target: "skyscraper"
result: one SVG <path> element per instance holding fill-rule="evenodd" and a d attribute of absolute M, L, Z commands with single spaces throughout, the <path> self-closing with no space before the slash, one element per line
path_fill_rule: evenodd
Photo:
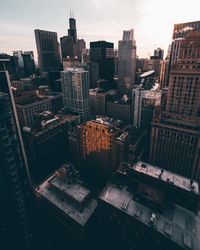
<path fill-rule="evenodd" d="M 130 93 L 135 83 L 136 62 L 136 43 L 134 39 L 134 32 L 133 30 L 129 30 L 127 31 L 123 31 L 123 36 L 122 40 L 119 41 L 118 48 L 118 87 L 120 91 L 122 94 L 126 93 Z"/>
<path fill-rule="evenodd" d="M 49 72 L 56 71 L 60 70 L 60 62 L 59 47 L 57 39 L 57 33 L 55 32 L 46 31 L 37 29 L 35 31 L 34 29 L 35 35 L 36 43 L 38 55 L 38 60 L 41 72 Z"/>
<path fill-rule="evenodd" d="M 77 35 L 76 24 L 76 20 L 72 17 L 69 18 L 69 23 L 68 36 L 73 37 L 73 41 L 75 45 L 77 42 Z"/>
<path fill-rule="evenodd" d="M 162 61 L 161 60 L 160 67 L 160 74 L 159 81 L 160 87 L 161 89 L 166 87 L 168 86 L 169 70 L 169 60 L 168 58 L 166 59 Z"/>
<path fill-rule="evenodd" d="M 196 31 L 192 31 L 187 34 L 186 38 L 181 41 L 180 47 L 180 51 L 178 59 L 172 66 L 170 73 L 169 87 L 166 104 L 166 111 L 157 112 L 154 118 L 151 137 L 151 150 L 150 154 L 151 162 L 164 168 L 194 179 L 200 180 L 200 157 L 199 153 L 200 149 L 200 74 L 200 32 Z"/>
<path fill-rule="evenodd" d="M 78 39 L 77 42 L 77 55 L 80 62 L 84 60 L 82 60 L 83 58 L 82 59 L 83 56 L 83 52 L 84 52 L 86 48 L 86 44 L 84 39 Z"/>
<path fill-rule="evenodd" d="M 70 68 L 66 70 L 68 71 L 62 71 L 61 74 L 62 87 L 63 99 L 64 108 L 68 111 L 73 112 L 80 115 L 82 121 L 86 121 L 89 117 L 90 113 L 89 102 L 89 72 L 81 68 Z"/>
<path fill-rule="evenodd" d="M 113 83 L 114 71 L 114 44 L 109 42 L 103 41 L 99 41 L 95 42 L 90 42 L 90 73 L 91 87 L 94 88 L 97 86 L 97 82 L 99 79 L 103 80 L 108 80 L 109 87 L 110 85 L 111 87 Z"/>
<path fill-rule="evenodd" d="M 31 242 L 31 235 L 28 215 L 27 204 L 29 189 L 28 183 L 31 184 L 30 179 L 29 172 L 25 170 L 26 163 L 27 164 L 20 132 L 15 108 L 13 104 L 13 99 L 8 73 L 6 72 L 0 72 L 0 139 L 0 159 L 1 163 L 0 172 L 0 195 L 1 203 L 0 212 L 1 244 L 7 249 L 13 249 L 14 247 L 23 249 L 27 249 Z"/>
<path fill-rule="evenodd" d="M 69 18 L 69 23 L 68 36 L 64 36 L 60 38 L 61 50 L 62 55 L 62 59 L 69 57 L 70 58 L 76 58 L 74 57 L 78 56 L 78 44 L 77 35 L 76 24 L 76 20 L 72 17 Z"/>
<path fill-rule="evenodd" d="M 158 49 L 154 50 L 154 56 L 158 57 L 159 59 L 163 60 L 164 52 L 165 51 L 160 48 L 156 48 Z"/>

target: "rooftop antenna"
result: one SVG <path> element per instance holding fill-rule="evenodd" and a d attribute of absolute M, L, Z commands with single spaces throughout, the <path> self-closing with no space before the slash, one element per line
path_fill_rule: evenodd
<path fill-rule="evenodd" d="M 72 16 L 72 11 L 70 7 L 70 19 Z"/>

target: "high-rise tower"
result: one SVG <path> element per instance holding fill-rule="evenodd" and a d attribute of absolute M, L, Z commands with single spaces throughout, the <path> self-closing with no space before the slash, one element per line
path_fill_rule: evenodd
<path fill-rule="evenodd" d="M 11 89 L 8 73 L 1 71 L 0 74 L 0 163 L 0 197 L 1 201 L 0 212 L 0 225 L 2 241 L 1 244 L 7 249 L 19 248 L 22 249 L 27 249 L 31 240 L 31 236 L 29 224 L 27 204 L 28 200 L 27 194 L 30 193 L 30 187 L 28 182 L 31 186 L 29 172 L 27 167 L 27 163 L 17 117 L 16 109 L 13 104 L 14 102 Z"/>
<path fill-rule="evenodd" d="M 95 42 L 91 42 L 90 45 L 90 73 L 91 87 L 93 88 L 97 87 L 97 81 L 101 79 L 102 80 L 108 80 L 108 83 L 110 87 L 112 87 L 114 74 L 114 44 L 109 42 L 103 41 L 99 41 Z"/>
<path fill-rule="evenodd" d="M 35 35 L 36 43 L 38 55 L 38 63 L 39 61 L 40 70 L 43 72 L 56 71 L 60 70 L 60 61 L 59 48 L 57 38 L 57 33 L 55 32 L 46 31 L 37 29 L 35 31 L 34 29 Z"/>
<path fill-rule="evenodd" d="M 199 180 L 200 180 L 200 99 L 200 32 L 194 30 L 187 34 L 186 38 L 181 41 L 180 46 L 179 56 L 176 62 L 172 66 L 170 73 L 169 86 L 165 111 L 157 112 L 154 118 L 153 127 L 152 126 L 151 153 L 150 158 L 153 163 L 159 166 L 185 176 Z"/>
<path fill-rule="evenodd" d="M 132 89 L 135 83 L 136 60 L 136 43 L 134 39 L 134 33 L 133 28 L 132 30 L 124 31 L 123 33 L 123 37 L 121 41 L 119 41 L 118 48 L 118 54 L 119 52 L 118 59 L 118 87 L 120 91 L 122 94 L 127 93 L 131 93 L 131 89 Z"/>
<path fill-rule="evenodd" d="M 66 71 L 62 71 L 61 74 L 62 87 L 63 99 L 64 108 L 68 111 L 80 115 L 82 121 L 86 121 L 89 117 L 90 113 L 89 102 L 89 72 L 81 68 L 70 68 Z"/>
<path fill-rule="evenodd" d="M 76 20 L 74 18 L 70 17 L 69 19 L 69 23 L 68 36 L 74 37 L 73 38 L 75 45 L 77 41 L 77 35 L 76 24 Z"/>

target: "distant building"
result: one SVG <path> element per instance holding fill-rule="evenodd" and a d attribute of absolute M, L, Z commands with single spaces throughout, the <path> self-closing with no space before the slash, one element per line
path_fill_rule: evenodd
<path fill-rule="evenodd" d="M 34 114 L 37 113 L 44 111 L 52 111 L 52 106 L 51 99 L 46 97 L 41 98 L 34 94 L 30 94 L 32 95 L 27 95 L 22 99 L 17 101 L 16 106 L 17 111 L 19 119 L 20 125 L 22 127 L 31 127 L 31 128 L 35 126 L 35 123 Z"/>
<path fill-rule="evenodd" d="M 15 62 L 14 57 L 4 53 L 0 53 L 0 70 L 3 71 L 7 70 L 8 71 L 10 75 L 12 80 L 16 77 L 16 73 Z"/>
<path fill-rule="evenodd" d="M 148 69 L 150 70 L 154 70 L 155 72 L 155 76 L 159 77 L 160 75 L 160 69 L 161 59 L 157 56 L 151 56 L 149 62 Z"/>
<path fill-rule="evenodd" d="M 82 121 L 86 121 L 89 117 L 90 116 L 89 99 L 89 72 L 81 68 L 70 68 L 72 69 L 67 69 L 67 71 L 62 71 L 61 74 L 62 87 L 63 101 L 64 108 L 68 111 L 80 115 Z"/>
<path fill-rule="evenodd" d="M 62 59 L 64 59 L 68 57 L 70 58 L 74 58 L 76 56 L 75 51 L 75 47 L 73 37 L 68 36 L 64 36 L 60 38 L 61 51 L 62 55 Z"/>
<path fill-rule="evenodd" d="M 34 74 L 35 72 L 35 67 L 34 56 L 33 51 L 24 51 L 23 55 L 24 67 L 24 71 L 26 76 L 29 76 Z"/>
<path fill-rule="evenodd" d="M 91 178 L 94 183 L 96 179 L 97 183 L 108 179 L 115 170 L 121 161 L 127 157 L 128 137 L 128 133 L 123 131 L 124 123 L 118 120 L 117 121 L 110 118 L 103 117 L 99 117 L 94 120 L 89 121 L 82 125 L 78 127 L 79 138 L 78 142 L 80 146 L 81 171 L 86 174 Z"/>
<path fill-rule="evenodd" d="M 106 108 L 107 102 L 109 99 L 113 99 L 116 95 L 116 91 L 114 90 L 105 91 L 101 89 L 97 88 L 95 89 L 90 89 L 89 91 L 89 95 L 90 107 L 91 115 L 96 116 L 96 115 L 100 115 L 105 116 L 106 114 Z"/>
<path fill-rule="evenodd" d="M 71 17 L 69 19 L 69 23 L 68 36 L 73 38 L 73 41 L 75 45 L 77 42 L 77 33 L 76 26 L 76 22 L 75 18 Z"/>
<path fill-rule="evenodd" d="M 49 88 L 46 89 L 45 86 L 40 86 L 38 89 L 39 95 L 38 93 L 39 97 L 45 98 L 43 97 L 45 97 L 49 98 L 51 101 L 52 112 L 55 114 L 58 114 L 63 108 L 63 98 L 62 93 L 58 92 L 56 92 L 49 90 Z M 41 92 L 42 91 L 44 92 Z"/>
<path fill-rule="evenodd" d="M 161 91 L 155 90 L 144 90 L 143 88 L 139 87 L 134 89 L 133 90 L 132 94 L 133 116 L 133 124 L 134 126 L 139 128 L 140 126 L 149 127 L 151 126 L 151 122 L 153 118 L 154 110 L 161 105 Z"/>
<path fill-rule="evenodd" d="M 115 71 L 114 75 L 117 76 L 118 76 L 118 59 L 119 55 L 118 50 L 115 49 L 114 52 L 114 61 L 115 67 Z"/>
<path fill-rule="evenodd" d="M 106 114 L 108 117 L 112 117 L 112 118 L 121 120 L 127 123 L 127 124 L 131 123 L 132 117 L 132 110 L 131 101 L 129 98 L 125 97 L 119 100 L 111 100 L 106 103 Z"/>
<path fill-rule="evenodd" d="M 92 88 L 96 88 L 97 86 L 97 82 L 99 79 L 103 79 L 108 80 L 109 86 L 110 87 L 112 87 L 114 75 L 114 44 L 109 42 L 103 41 L 98 41 L 96 42 L 90 42 L 90 80 L 91 84 L 90 87 Z"/>
<path fill-rule="evenodd" d="M 77 42 L 77 53 L 78 59 L 81 63 L 83 60 L 82 61 L 83 58 L 83 54 L 86 48 L 86 44 L 84 39 L 78 39 Z"/>
<path fill-rule="evenodd" d="M 41 72 L 52 72 L 59 71 L 61 68 L 59 51 L 59 47 L 57 39 L 57 33 L 55 32 L 46 31 L 37 29 L 33 31 L 36 33 L 35 34 L 36 44 L 38 55 L 38 60 Z"/>
<path fill-rule="evenodd" d="M 122 94 L 126 94 L 128 93 L 130 94 L 133 87 L 135 83 L 136 71 L 136 43 L 134 37 L 134 32 L 133 30 L 129 30 L 127 31 L 123 31 L 123 37 L 121 41 L 119 41 L 118 50 L 118 88 Z"/>
<path fill-rule="evenodd" d="M 160 49 L 162 48 L 156 48 L 158 49 L 154 50 L 154 56 L 158 57 L 159 59 L 163 60 L 164 54 L 164 50 Z"/>
<path fill-rule="evenodd" d="M 102 245 L 102 249 L 106 248 L 111 249 L 122 249 L 126 250 L 131 249 L 165 250 L 172 249 L 174 250 L 199 249 L 200 243 L 198 235 L 199 232 L 200 218 L 197 212 L 199 205 L 199 186 L 197 182 L 142 162 L 139 162 L 133 165 L 123 162 L 118 169 L 116 174 L 103 190 L 99 197 L 99 211 L 100 233 L 104 240 Z"/>
<path fill-rule="evenodd" d="M 169 61 L 169 59 L 167 59 L 162 61 L 161 60 L 160 67 L 160 73 L 159 82 L 161 90 L 163 88 L 164 88 L 168 87 L 169 73 L 170 66 Z"/>

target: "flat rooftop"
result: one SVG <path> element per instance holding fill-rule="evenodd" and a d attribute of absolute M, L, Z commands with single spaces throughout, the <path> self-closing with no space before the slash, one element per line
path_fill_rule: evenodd
<path fill-rule="evenodd" d="M 88 189 L 75 182 L 70 183 L 69 181 L 68 183 L 68 179 L 64 178 L 61 178 L 56 176 L 56 177 L 52 179 L 50 183 L 51 183 L 52 186 L 58 188 L 56 189 L 60 190 L 69 197 L 73 200 L 81 204 L 85 201 L 88 196 L 89 196 L 90 192 Z"/>
<path fill-rule="evenodd" d="M 134 170 L 145 175 L 153 177 L 153 178 L 163 180 L 161 181 L 166 182 L 174 185 L 184 190 L 191 192 L 191 191 L 196 194 L 199 195 L 199 185 L 197 181 L 184 177 L 172 172 L 165 170 L 149 164 L 140 161 L 131 167 L 134 169 Z"/>
<path fill-rule="evenodd" d="M 109 183 L 105 188 L 101 194 L 99 198 L 106 203 L 118 209 L 146 225 L 148 227 L 153 227 L 156 231 L 160 233 L 182 247 L 186 249 L 200 250 L 200 237 L 196 237 L 200 235 L 200 217 L 193 213 L 179 206 L 175 205 L 164 209 L 163 213 L 161 214 L 145 206 L 138 202 L 133 199 L 133 193 L 128 190 L 130 190 L 127 185 L 122 185 L 120 186 L 113 183 Z M 151 219 L 155 217 L 153 220 L 153 223 Z"/>
<path fill-rule="evenodd" d="M 61 214 L 65 213 L 64 214 L 82 226 L 86 224 L 90 217 L 93 213 L 97 206 L 97 201 L 91 197 L 88 197 L 91 191 L 86 187 L 72 178 L 68 178 L 64 176 L 60 176 L 56 173 L 50 177 L 37 188 L 35 190 L 36 194 L 40 196 L 56 207 L 60 210 Z"/>
<path fill-rule="evenodd" d="M 125 126 L 125 123 L 124 122 L 120 120 L 116 120 L 112 118 L 108 117 L 101 116 L 97 116 L 96 119 L 97 120 L 93 120 L 91 121 L 97 123 L 101 124 L 106 125 L 109 127 L 111 127 L 121 129 Z"/>

